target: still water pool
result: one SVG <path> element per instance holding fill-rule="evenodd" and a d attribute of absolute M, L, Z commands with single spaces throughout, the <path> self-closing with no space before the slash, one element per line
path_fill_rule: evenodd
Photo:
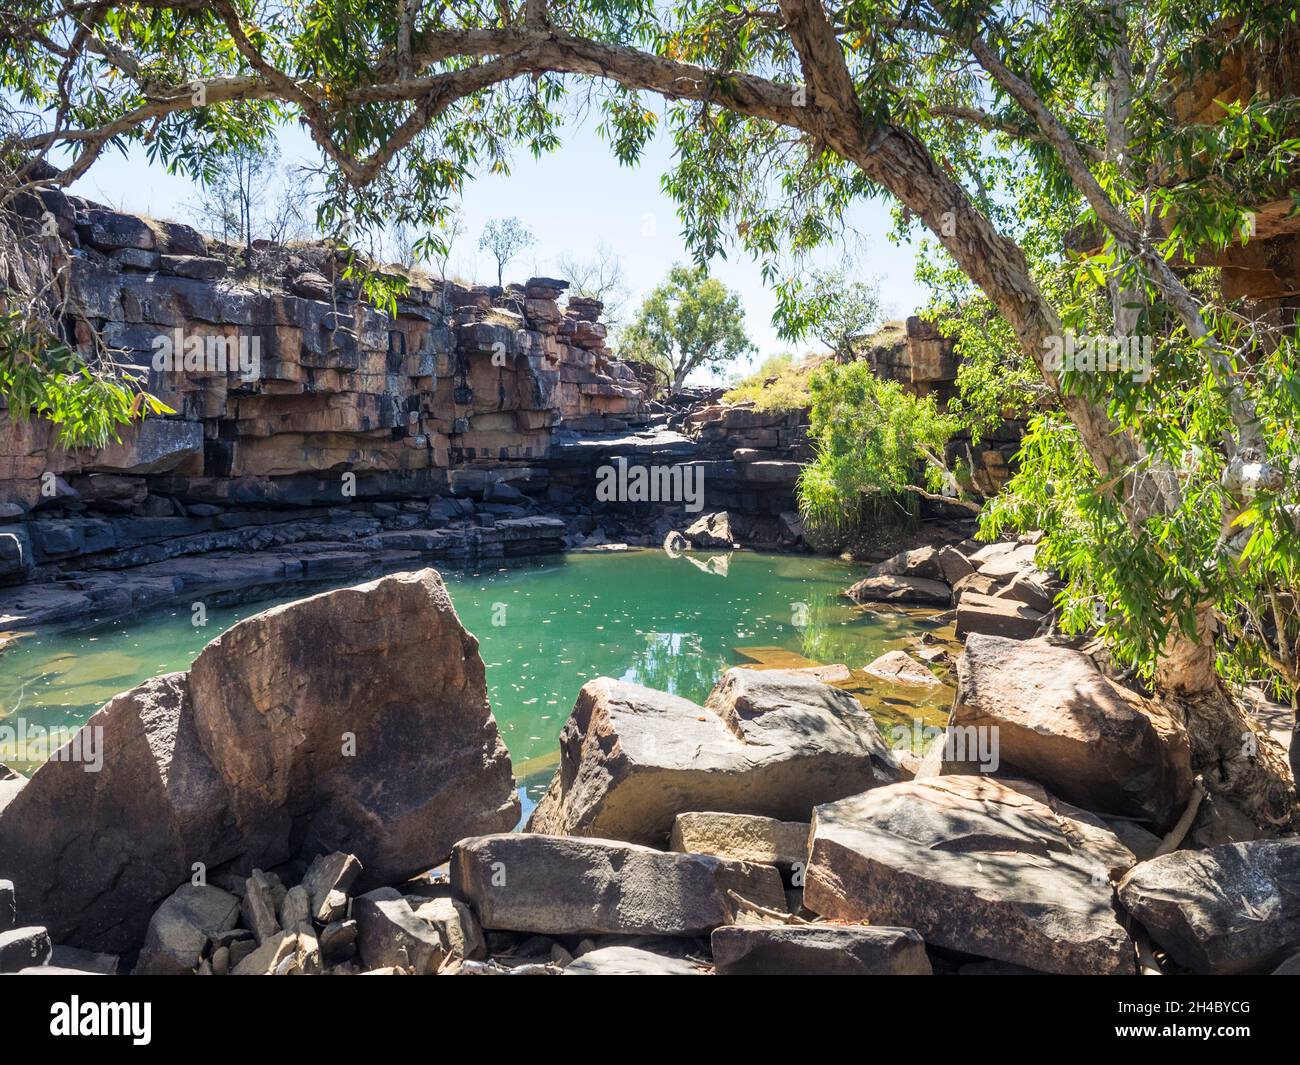
<path fill-rule="evenodd" d="M 543 790 L 557 756 L 557 738 L 582 683 L 596 676 L 613 676 L 702 701 L 726 667 L 749 662 L 780 664 L 843 663 L 856 670 L 884 651 L 909 645 L 920 630 L 935 624 L 906 614 L 871 612 L 841 597 L 842 590 L 862 575 L 862 568 L 826 558 L 736 552 L 728 556 L 669 556 L 660 550 L 635 550 L 545 558 L 470 570 L 441 570 L 463 624 L 478 637 L 486 666 L 490 700 L 521 781 L 532 798 Z M 186 668 L 204 645 L 237 621 L 285 599 L 208 609 L 206 627 L 194 626 L 189 608 L 165 610 L 89 628 L 23 637 L 0 654 L 0 725 L 25 723 L 65 732 L 76 728 L 107 699 L 153 675 Z M 949 688 L 884 691 L 859 674 L 845 685 L 862 699 L 882 726 L 919 717 L 941 724 L 952 696 Z M 27 772 L 35 766 L 0 740 L 0 761 Z M 306 589 L 291 598 L 351 582 Z"/>

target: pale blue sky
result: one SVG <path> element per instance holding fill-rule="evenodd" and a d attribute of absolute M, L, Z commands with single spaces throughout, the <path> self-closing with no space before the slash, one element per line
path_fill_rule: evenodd
<path fill-rule="evenodd" d="M 628 308 L 635 307 L 646 292 L 661 280 L 674 262 L 688 259 L 673 204 L 660 190 L 660 176 L 671 166 L 671 144 L 662 135 L 650 144 L 640 165 L 631 168 L 619 165 L 590 122 L 567 127 L 561 149 L 536 161 L 525 153 L 516 158 L 510 175 L 480 176 L 467 189 L 462 203 L 466 231 L 454 248 L 448 272 L 485 283 L 496 279 L 491 259 L 477 249 L 478 237 L 488 219 L 515 215 L 537 236 L 537 243 L 509 265 L 507 280 L 524 280 L 528 275 L 556 273 L 555 256 L 568 252 L 587 258 L 602 240 L 619 254 L 629 291 Z M 196 197 L 192 183 L 148 162 L 142 151 L 134 150 L 126 157 L 108 152 L 72 190 L 123 210 L 190 221 L 186 204 Z M 911 246 L 896 247 L 886 239 L 891 225 L 886 204 L 876 201 L 858 206 L 851 217 L 860 272 L 881 277 L 883 306 L 888 317 L 905 316 L 926 303 L 927 293 L 914 279 L 915 255 Z M 792 347 L 778 339 L 770 321 L 775 299 L 761 280 L 758 266 L 738 249 L 727 260 L 711 264 L 713 274 L 740 293 L 747 313 L 747 329 L 759 352 L 750 363 Z M 282 138 L 282 161 L 288 165 L 315 152 L 306 136 L 295 129 Z M 797 346 L 800 351 L 820 348 L 811 338 Z M 829 266 L 839 255 L 832 250 L 823 263 Z"/>

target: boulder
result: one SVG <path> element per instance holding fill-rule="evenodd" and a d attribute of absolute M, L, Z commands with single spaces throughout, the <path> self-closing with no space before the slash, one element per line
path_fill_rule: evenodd
<path fill-rule="evenodd" d="M 199 735 L 230 796 L 230 810 L 246 850 L 270 865 L 299 851 L 353 853 L 361 861 L 360 888 L 405 879 L 445 861 L 456 838 L 514 827 L 520 814 L 510 760 L 491 713 L 477 640 L 462 627 L 438 573 L 427 568 L 308 598 L 247 618 L 211 642 L 194 661 L 189 681 Z"/>
<path fill-rule="evenodd" d="M 913 929 L 876 926 L 744 924 L 719 927 L 710 936 L 713 957 L 718 975 L 930 975 L 932 971 L 922 937 Z"/>
<path fill-rule="evenodd" d="M 0 872 L 17 880 L 20 915 L 38 915 L 58 941 L 101 951 L 135 950 L 158 903 L 191 876 L 193 863 L 245 872 L 335 850 L 356 855 L 365 868 L 358 886 L 408 878 L 446 860 L 456 839 L 470 834 L 511 828 L 520 809 L 509 758 L 489 708 L 478 642 L 462 627 L 436 571 L 403 573 L 274 608 L 235 625 L 201 652 L 190 673 L 159 676 L 115 698 L 93 715 L 72 742 L 104 752 L 99 773 L 72 759 L 44 763 L 0 813 Z"/>
<path fill-rule="evenodd" d="M 433 925 L 417 916 L 406 899 L 396 889 L 384 887 L 357 897 L 353 902 L 353 917 L 357 923 L 359 952 L 362 965 L 368 969 L 388 967 L 412 968 L 417 975 L 435 974 L 447 956 L 441 936 Z"/>
<path fill-rule="evenodd" d="M 84 772 L 84 765 L 74 761 L 47 760 L 0 813 L 0 873 L 10 874 L 17 882 L 19 916 L 45 922 L 58 942 L 112 952 L 136 951 L 155 910 L 191 874 L 193 861 L 203 861 L 212 869 L 240 853 L 238 838 L 227 823 L 227 794 L 202 748 L 195 725 L 184 673 L 156 677 L 116 697 L 91 716 L 78 735 L 95 742 L 104 755 L 100 772 Z"/>
<path fill-rule="evenodd" d="M 2 879 L 0 883 L 0 931 L 6 931 L 16 926 L 17 912 L 15 898 L 14 886 L 12 880 Z"/>
<path fill-rule="evenodd" d="M 691 810 L 755 814 L 787 821 L 805 820 L 814 805 L 895 780 L 898 768 L 891 752 L 867 713 L 851 695 L 808 676 L 787 671 L 730 669 L 702 707 L 676 696 L 607 678 L 592 680 L 581 689 L 573 712 L 562 731 L 560 767 L 528 823 L 528 831 L 600 837 L 657 845 L 667 842 L 676 814 Z"/>
<path fill-rule="evenodd" d="M 1189 740 L 1180 720 L 1157 702 L 1139 697 L 1104 676 L 1089 655 L 1039 639 L 1024 641 L 972 633 L 958 662 L 958 687 L 948 728 L 989 729 L 996 738 L 1001 773 L 1030 776 L 1065 800 L 1101 814 L 1142 817 L 1162 832 L 1171 826 L 1187 804 L 1193 781 Z M 972 754 L 964 761 L 954 761 L 950 750 L 944 772 L 974 771 Z"/>
<path fill-rule="evenodd" d="M 961 578 L 974 572 L 975 568 L 960 551 L 950 545 L 928 546 L 902 551 L 888 559 L 871 567 L 867 577 L 886 576 L 903 576 L 941 581 L 951 585 Z"/>
<path fill-rule="evenodd" d="M 708 972 L 705 967 L 688 959 L 662 955 L 647 950 L 629 946 L 608 946 L 589 951 L 566 966 L 562 975 L 704 975 Z"/>
<path fill-rule="evenodd" d="M 191 975 L 198 969 L 209 939 L 236 926 L 240 915 L 240 900 L 235 896 L 212 885 L 185 884 L 164 901 L 150 921 L 134 972 L 140 975 Z"/>
<path fill-rule="evenodd" d="M 258 869 L 254 869 L 251 876 L 246 880 L 241 906 L 244 926 L 253 932 L 259 944 L 281 931 L 277 914 L 279 903 L 285 892 L 277 877 L 269 875 Z"/>
<path fill-rule="evenodd" d="M 462 960 L 482 959 L 487 954 L 483 932 L 471 909 L 459 900 L 445 896 L 432 898 L 407 897 L 416 917 L 437 930 L 446 954 Z"/>
<path fill-rule="evenodd" d="M 297 933 L 285 931 L 276 933 L 240 960 L 230 971 L 231 975 L 239 976 L 286 975 L 292 972 L 303 976 L 318 967 L 307 963 L 304 950 Z"/>
<path fill-rule="evenodd" d="M 983 777 L 947 776 L 894 784 L 815 809 L 810 862 L 805 881 L 804 906 L 831 919 L 915 928 L 928 944 L 1057 973 L 1100 974 L 1134 973 L 1134 945 L 1113 911 L 1110 879 L 1124 873 L 1135 859 L 1097 817 L 1063 803 L 1029 782 L 1008 783 Z"/>
<path fill-rule="evenodd" d="M 472 905 L 485 928 L 562 935 L 613 933 L 636 935 L 700 936 L 731 920 L 737 907 L 728 891 L 762 906 L 784 910 L 785 896 L 775 867 L 728 861 L 704 855 L 672 853 L 610 840 L 523 834 L 499 834 L 462 840 L 455 848 L 451 865 L 453 891 Z"/>
<path fill-rule="evenodd" d="M 730 519 L 727 511 L 723 511 L 703 516 L 686 529 L 684 533 L 685 538 L 696 548 L 731 548 L 735 542 Z"/>
<path fill-rule="evenodd" d="M 1137 864 L 1118 885 L 1120 904 L 1147 930 L 1153 941 L 1182 966 L 1202 974 L 1268 973 L 1300 948 L 1300 839 L 1292 838 L 1226 844 L 1203 851 L 1180 850 Z"/>
<path fill-rule="evenodd" d="M 326 923 L 336 919 L 340 896 L 345 898 L 360 875 L 362 863 L 353 855 L 337 852 L 327 855 L 317 855 L 305 873 L 301 886 L 307 891 L 311 901 L 312 916 L 317 922 Z"/>
<path fill-rule="evenodd" d="M 976 633 L 1006 637 L 1023 640 L 1032 638 L 1038 634 L 1045 618 L 1044 614 L 1014 599 L 996 597 L 969 591 L 962 595 L 957 604 L 956 625 L 956 635 L 960 638 Z"/>
<path fill-rule="evenodd" d="M 938 686 L 943 683 L 923 663 L 918 661 L 904 651 L 894 650 L 881 655 L 863 668 L 868 675 L 896 684 L 919 686 Z"/>
<path fill-rule="evenodd" d="M 755 815 L 708 812 L 679 813 L 674 821 L 669 848 L 678 852 L 705 854 L 736 861 L 776 865 L 787 869 L 806 866 L 809 826 L 808 822 L 787 822 Z"/>
<path fill-rule="evenodd" d="M 864 603 L 876 601 L 947 607 L 951 597 L 951 587 L 943 581 L 921 577 L 883 574 L 864 578 L 846 590 L 845 595 L 857 602 Z"/>
<path fill-rule="evenodd" d="M 330 922 L 322 930 L 318 939 L 323 959 L 330 962 L 350 960 L 356 954 L 356 942 L 358 935 L 358 926 L 355 918 Z"/>

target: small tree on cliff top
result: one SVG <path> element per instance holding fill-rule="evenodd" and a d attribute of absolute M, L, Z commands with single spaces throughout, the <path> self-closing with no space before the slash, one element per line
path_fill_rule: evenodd
<path fill-rule="evenodd" d="M 1067 500 L 1045 490 L 1030 507 L 1081 532 L 1100 586 L 1123 590 L 1111 607 L 1147 603 L 1130 628 L 1129 657 L 1155 687 L 1174 699 L 1191 737 L 1194 763 L 1214 791 L 1244 803 L 1262 826 L 1292 822 L 1295 791 L 1278 746 L 1223 695 L 1215 669 L 1221 634 L 1258 646 L 1271 674 L 1284 675 L 1273 631 L 1295 625 L 1285 599 L 1268 591 L 1296 587 L 1300 392 L 1292 334 L 1264 335 L 1240 310 L 1207 300 L 1174 269 L 1242 242 L 1246 209 L 1277 199 L 1297 161 L 1293 88 L 1271 83 L 1294 54 L 1294 7 L 1248 0 L 1155 0 L 1151 4 L 974 4 L 961 0 L 779 0 L 773 5 L 528 0 L 487 5 L 376 4 L 358 0 L 265 9 L 249 0 L 109 0 L 89 6 L 13 0 L 6 11 L 0 101 L 34 116 L 10 148 L 62 160 L 54 184 L 69 185 L 107 149 L 137 143 L 189 175 L 219 165 L 224 148 L 249 128 L 302 123 L 328 165 L 317 219 L 327 232 L 435 218 L 476 169 L 506 170 L 511 150 L 554 151 L 575 81 L 620 161 L 637 160 L 660 120 L 648 97 L 663 98 L 675 154 L 663 188 L 675 199 L 690 248 L 703 263 L 735 237 L 777 283 L 785 252 L 803 253 L 836 239 L 850 207 L 871 196 L 893 196 L 902 229 L 924 227 L 988 303 L 1060 407 L 1052 436 L 1077 458 Z M 1096 231 L 1102 243 L 1062 289 L 1026 253 L 1033 227 L 1006 213 L 1008 183 L 1029 181 Z M 1102 320 L 1117 336 L 1156 338 L 1155 374 L 1147 381 L 1063 372 L 1046 357 L 1066 333 Z M 1229 65 L 1262 80 L 1227 94 L 1217 110 L 1179 120 L 1180 86 Z M 1219 619 L 1243 599 L 1271 607 L 1236 636 Z M 790 285 L 778 283 L 785 313 L 793 309 Z"/>
<path fill-rule="evenodd" d="M 502 286 L 504 269 L 507 263 L 518 253 L 535 242 L 535 237 L 516 217 L 501 219 L 495 219 L 488 222 L 480 238 L 479 247 L 491 254 L 497 264 L 498 286 Z"/>
<path fill-rule="evenodd" d="M 622 354 L 647 362 L 656 368 L 670 389 L 680 389 L 689 373 L 702 368 L 719 369 L 753 347 L 744 330 L 744 313 L 739 296 L 716 279 L 711 277 L 704 266 L 691 267 L 679 264 L 672 267 L 667 278 L 648 295 L 623 335 Z"/>

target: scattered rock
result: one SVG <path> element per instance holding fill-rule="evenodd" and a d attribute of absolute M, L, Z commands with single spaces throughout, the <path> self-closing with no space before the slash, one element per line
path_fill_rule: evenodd
<path fill-rule="evenodd" d="M 338 917 L 338 908 L 359 877 L 362 869 L 361 864 L 354 855 L 336 852 L 328 855 L 319 855 L 313 859 L 303 878 L 302 886 L 310 896 L 312 915 L 317 922 L 326 923 Z"/>
<path fill-rule="evenodd" d="M 896 779 L 897 763 L 869 716 L 850 694 L 789 671 L 730 669 L 702 707 L 678 697 L 603 677 L 585 684 L 561 735 L 561 766 L 528 823 L 528 831 L 600 837 L 657 845 L 666 843 L 677 813 L 694 810 L 757 814 L 791 822 L 805 819 L 814 805 Z"/>
<path fill-rule="evenodd" d="M 298 930 L 301 925 L 310 925 L 312 917 L 312 906 L 311 897 L 303 886 L 298 885 L 288 890 L 281 904 L 279 915 L 280 926 L 287 930 Z"/>
<path fill-rule="evenodd" d="M 319 945 L 323 958 L 327 961 L 348 961 L 356 954 L 356 943 L 358 935 L 358 925 L 355 919 L 347 919 L 332 922 L 326 925 L 319 936 Z"/>
<path fill-rule="evenodd" d="M 761 924 L 724 926 L 714 930 L 711 938 L 712 954 L 719 975 L 929 975 L 932 971 L 922 937 L 912 929 L 874 926 Z"/>
<path fill-rule="evenodd" d="M 485 928 L 563 935 L 610 933 L 699 936 L 730 920 L 737 906 L 727 894 L 729 890 L 758 905 L 782 910 L 785 902 L 781 879 L 774 867 L 733 862 L 703 855 L 670 853 L 608 840 L 522 834 L 501 834 L 464 840 L 457 844 L 451 864 L 452 886 L 458 896 L 471 902 Z"/>
<path fill-rule="evenodd" d="M 1227 844 L 1204 851 L 1181 850 L 1137 864 L 1119 884 L 1118 895 L 1123 906 L 1178 963 L 1200 974 L 1267 973 L 1300 947 L 1300 839 L 1291 838 Z"/>
<path fill-rule="evenodd" d="M 482 930 L 471 909 L 459 900 L 448 897 L 441 897 L 428 899 L 409 897 L 408 900 L 416 917 L 432 926 L 438 933 L 446 953 L 452 957 L 464 960 L 481 959 L 486 955 L 486 946 Z"/>
<path fill-rule="evenodd" d="M 231 976 L 244 976 L 286 975 L 289 967 L 296 967 L 295 963 L 298 950 L 298 937 L 296 933 L 288 932 L 279 932 L 269 938 L 263 943 L 240 960 L 230 971 Z"/>
<path fill-rule="evenodd" d="M 234 895 L 210 885 L 185 884 L 174 892 L 157 910 L 150 921 L 135 969 L 137 975 L 190 975 L 198 968 L 210 937 L 235 927 L 240 916 L 240 901 Z"/>
<path fill-rule="evenodd" d="M 755 815 L 708 812 L 687 812 L 676 815 L 669 845 L 672 851 L 703 854 L 737 861 L 775 865 L 788 869 L 796 865 L 806 866 L 809 830 L 808 822 L 787 822 Z"/>
<path fill-rule="evenodd" d="M 408 901 L 394 888 L 380 888 L 353 899 L 353 916 L 357 924 L 361 964 L 370 970 L 387 967 L 410 968 L 418 975 L 435 975 L 447 955 L 440 934 L 434 926 L 416 916 Z"/>
<path fill-rule="evenodd" d="M 286 893 L 278 877 L 256 869 L 246 881 L 241 907 L 244 925 L 252 931 L 259 944 L 278 933 L 280 929 L 277 913 L 279 901 Z"/>
<path fill-rule="evenodd" d="M 810 910 L 836 919 L 915 928 L 929 944 L 1054 972 L 1092 974 L 1134 972 L 1134 946 L 1113 912 L 1109 879 L 1125 872 L 1134 858 L 1097 818 L 1058 800 L 1026 781 L 1012 784 L 982 777 L 944 776 L 891 785 L 815 809 L 810 860 L 803 900 Z"/>
<path fill-rule="evenodd" d="M 1103 814 L 1143 817 L 1163 832 L 1178 818 L 1190 797 L 1193 775 L 1188 737 L 1177 717 L 1153 701 L 1142 699 L 1105 677 L 1087 654 L 1040 640 L 1021 641 L 972 633 L 958 662 L 958 687 L 948 729 L 989 729 L 996 738 L 1001 773 L 1029 776 L 1069 802 Z M 958 745 L 951 744 L 944 772 L 974 771 L 974 751 L 964 761 L 952 757 Z"/>

